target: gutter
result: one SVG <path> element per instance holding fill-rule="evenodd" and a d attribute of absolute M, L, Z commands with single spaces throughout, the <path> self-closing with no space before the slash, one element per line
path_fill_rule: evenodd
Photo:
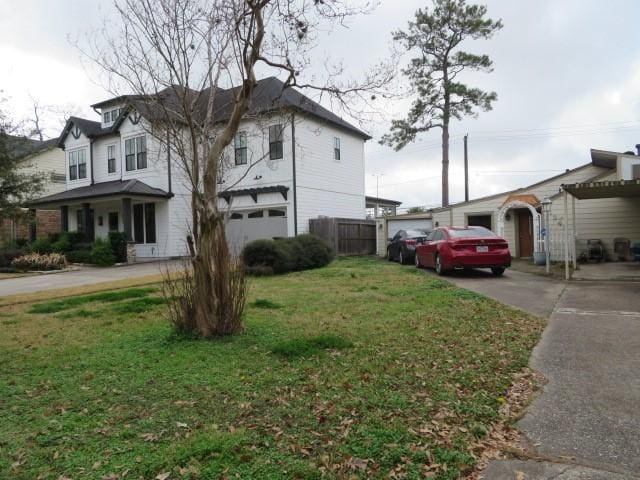
<path fill-rule="evenodd" d="M 93 153 L 93 149 L 94 139 L 90 139 L 90 158 L 91 178 L 91 185 L 94 185 L 94 170 Z"/>
<path fill-rule="evenodd" d="M 294 236 L 298 236 L 298 229 L 297 206 L 297 193 L 296 170 L 296 161 L 295 138 L 295 115 L 293 112 L 291 115 L 291 122 L 292 144 L 292 158 L 293 180 L 293 203 L 294 225 Z"/>
<path fill-rule="evenodd" d="M 170 143 L 170 139 L 169 132 L 167 132 L 167 155 L 168 177 L 168 193 L 172 195 L 172 177 L 171 164 Z"/>

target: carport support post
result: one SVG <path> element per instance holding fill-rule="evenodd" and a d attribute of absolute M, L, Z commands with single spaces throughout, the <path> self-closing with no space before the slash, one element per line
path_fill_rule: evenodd
<path fill-rule="evenodd" d="M 570 279 L 569 264 L 569 244 L 568 221 L 568 193 L 566 189 L 564 191 L 564 220 L 563 224 L 564 234 L 564 249 L 565 271 L 565 279 L 568 280 Z"/>

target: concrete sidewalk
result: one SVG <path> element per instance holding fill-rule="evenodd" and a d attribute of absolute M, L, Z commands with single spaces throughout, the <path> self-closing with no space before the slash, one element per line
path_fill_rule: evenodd
<path fill-rule="evenodd" d="M 640 346 L 640 283 L 575 282 L 567 283 L 521 272 L 509 271 L 501 278 L 478 271 L 469 273 L 455 273 L 446 278 L 455 284 L 488 296 L 536 315 L 549 318 L 549 323 L 531 358 L 531 366 L 546 377 L 547 383 L 517 425 L 529 442 L 532 455 L 549 461 L 493 461 L 484 474 L 484 478 L 494 480 L 570 479 L 591 480 L 605 480 L 640 479 Z"/>
<path fill-rule="evenodd" d="M 79 270 L 68 272 L 3 279 L 0 280 L 0 297 L 12 295 L 33 293 L 41 291 L 82 286 L 159 274 L 168 267 L 172 270 L 181 269 L 182 263 L 178 260 L 139 263 L 131 265 L 102 268 L 96 267 L 83 267 Z"/>

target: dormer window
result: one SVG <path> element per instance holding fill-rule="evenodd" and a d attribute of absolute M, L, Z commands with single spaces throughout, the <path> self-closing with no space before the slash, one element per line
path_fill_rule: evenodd
<path fill-rule="evenodd" d="M 106 124 L 110 124 L 114 122 L 118 118 L 121 109 L 113 109 L 103 113 L 103 123 Z"/>

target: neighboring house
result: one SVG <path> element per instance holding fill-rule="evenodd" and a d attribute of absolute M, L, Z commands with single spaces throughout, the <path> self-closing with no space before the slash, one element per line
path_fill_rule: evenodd
<path fill-rule="evenodd" d="M 293 89 L 283 90 L 283 83 L 272 77 L 258 81 L 253 95 L 250 110 L 228 150 L 219 187 L 220 206 L 228 211 L 227 237 L 232 248 L 236 252 L 248 241 L 258 238 L 285 237 L 307 232 L 309 219 L 319 216 L 365 218 L 364 169 L 364 143 L 370 136 Z M 111 230 L 123 230 L 135 245 L 137 257 L 168 257 L 186 255 L 186 238 L 190 230 L 191 188 L 182 169 L 165 144 L 150 134 L 152 119 L 147 119 L 135 106 L 140 97 L 124 96 L 91 105 L 101 116 L 101 122 L 72 117 L 67 123 L 59 141 L 66 154 L 66 191 L 44 197 L 32 204 L 38 208 L 60 208 L 63 230 L 83 231 L 88 239 L 105 235 Z M 231 90 L 218 92 L 216 99 L 217 116 L 222 119 L 232 104 Z M 170 99 L 171 92 L 168 88 L 161 94 Z"/>
<path fill-rule="evenodd" d="M 592 162 L 526 187 L 441 208 L 431 210 L 434 226 L 469 225 L 482 225 L 507 238 L 513 257 L 531 257 L 535 251 L 540 253 L 544 248 L 544 234 L 549 235 L 552 260 L 563 260 L 563 235 L 565 223 L 575 240 L 575 251 L 578 256 L 587 249 L 587 241 L 591 239 L 602 240 L 609 258 L 613 258 L 614 240 L 620 238 L 640 241 L 640 197 L 636 195 L 615 196 L 613 190 L 609 192 L 609 198 L 594 198 L 581 200 L 569 205 L 565 216 L 563 185 L 579 186 L 596 182 L 616 182 L 640 177 L 640 158 L 631 152 L 619 153 L 591 149 Z M 542 202 L 546 199 L 551 200 L 548 226 L 544 224 L 542 216 Z"/>
<path fill-rule="evenodd" d="M 65 187 L 65 154 L 57 145 L 57 139 L 41 141 L 20 137 L 13 137 L 12 148 L 20 166 L 20 171 L 27 174 L 40 174 L 44 179 L 42 195 L 50 195 L 63 191 Z M 33 238 L 34 230 L 27 221 L 16 221 L 5 219 L 0 225 L 0 239 L 4 242 Z M 36 231 L 40 237 L 60 231 L 60 215 L 58 210 L 38 210 L 36 216 Z"/>

